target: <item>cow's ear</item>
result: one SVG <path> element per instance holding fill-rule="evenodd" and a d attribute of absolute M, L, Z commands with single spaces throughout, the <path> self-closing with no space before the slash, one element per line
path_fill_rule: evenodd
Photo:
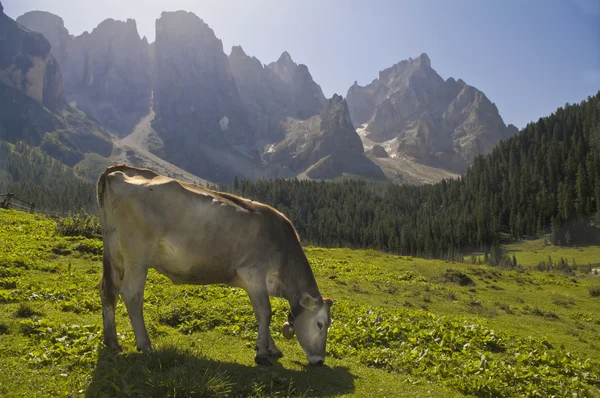
<path fill-rule="evenodd" d="M 324 298 L 323 301 L 324 304 L 330 307 L 333 305 L 334 302 L 335 301 L 330 298 Z"/>
<path fill-rule="evenodd" d="M 314 309 L 316 305 L 316 301 L 311 295 L 307 293 L 303 293 L 300 299 L 300 305 L 306 309 L 310 310 Z"/>
<path fill-rule="evenodd" d="M 295 333 L 293 327 L 287 322 L 283 323 L 282 332 L 284 336 L 286 339 L 290 339 L 293 338 Z"/>

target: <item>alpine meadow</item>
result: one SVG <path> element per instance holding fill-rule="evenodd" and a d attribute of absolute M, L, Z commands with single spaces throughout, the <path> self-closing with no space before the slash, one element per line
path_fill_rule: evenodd
<path fill-rule="evenodd" d="M 452 2 L 328 2 L 224 1 L 216 3 L 176 0 L 170 5 L 134 0 L 99 3 L 2 0 L 0 14 L 0 397 L 600 397 L 600 87 L 598 58 L 600 10 L 589 0 Z"/>

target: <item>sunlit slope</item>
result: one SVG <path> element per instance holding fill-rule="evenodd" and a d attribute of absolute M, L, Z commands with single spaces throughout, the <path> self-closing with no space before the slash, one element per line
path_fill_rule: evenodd
<path fill-rule="evenodd" d="M 332 309 L 334 320 L 329 336 L 326 368 L 307 367 L 303 352 L 295 340 L 285 341 L 278 330 L 286 317 L 287 303 L 274 298 L 273 336 L 286 356 L 268 370 L 253 365 L 256 324 L 249 301 L 244 291 L 223 286 L 176 286 L 155 272 L 150 272 L 145 295 L 145 320 L 157 351 L 150 355 L 136 353 L 129 321 L 122 303 L 118 308 L 117 324 L 125 351 L 120 356 L 110 356 L 101 346 L 101 313 L 97 285 L 100 277 L 102 244 L 99 240 L 55 235 L 56 223 L 40 216 L 0 209 L 0 356 L 0 396 L 289 396 L 396 396 L 414 397 L 475 395 L 480 396 L 568 395 L 593 396 L 599 393 L 600 348 L 595 340 L 600 324 L 600 298 L 591 295 L 600 280 L 581 271 L 572 276 L 555 275 L 526 269 L 512 270 L 395 256 L 364 250 L 306 248 L 322 293 L 337 300 Z"/>

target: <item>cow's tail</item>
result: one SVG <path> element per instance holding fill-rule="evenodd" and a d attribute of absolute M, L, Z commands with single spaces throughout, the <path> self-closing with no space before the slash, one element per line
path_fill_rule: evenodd
<path fill-rule="evenodd" d="M 112 172 L 125 170 L 129 167 L 125 165 L 114 165 L 107 168 L 98 179 L 97 186 L 97 199 L 100 211 L 100 217 L 102 226 L 103 242 L 103 273 L 100 285 L 101 295 L 103 298 L 103 303 L 114 306 L 116 303 L 117 293 L 112 273 L 114 273 L 110 259 L 109 240 L 108 233 L 111 227 L 111 220 L 108 219 L 105 203 L 105 196 L 107 185 L 106 177 Z"/>

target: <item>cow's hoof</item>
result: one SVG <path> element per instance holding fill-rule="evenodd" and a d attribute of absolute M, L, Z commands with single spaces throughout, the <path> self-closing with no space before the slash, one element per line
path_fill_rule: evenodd
<path fill-rule="evenodd" d="M 144 354 L 148 354 L 152 352 L 153 352 L 152 346 L 150 345 L 146 346 L 140 347 L 138 345 L 137 349 L 138 351 L 144 353 Z"/>
<path fill-rule="evenodd" d="M 254 361 L 255 359 L 255 363 L 260 366 L 272 366 L 272 364 L 268 358 L 267 356 L 260 356 L 256 355 Z"/>
<path fill-rule="evenodd" d="M 273 351 L 269 350 L 268 354 L 270 358 L 273 358 L 278 359 L 283 357 L 284 355 L 281 351 L 277 350 L 278 351 Z"/>

